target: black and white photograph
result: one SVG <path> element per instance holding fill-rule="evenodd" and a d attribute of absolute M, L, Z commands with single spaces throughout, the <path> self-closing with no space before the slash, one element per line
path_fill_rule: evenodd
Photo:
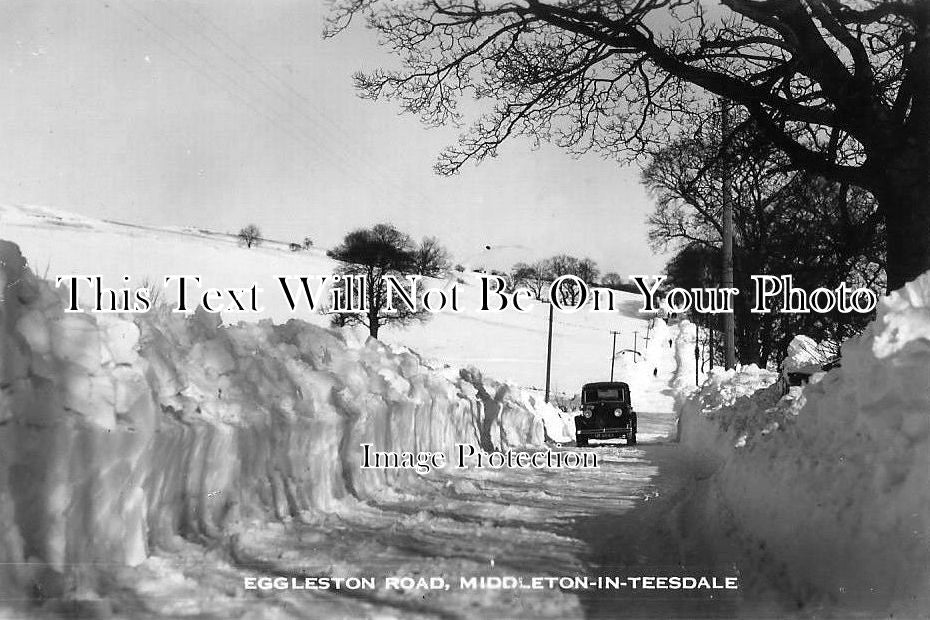
<path fill-rule="evenodd" d="M 0 493 L 0 619 L 821 619 L 930 618 L 930 0 L 5 0 L 0 3 Z"/>

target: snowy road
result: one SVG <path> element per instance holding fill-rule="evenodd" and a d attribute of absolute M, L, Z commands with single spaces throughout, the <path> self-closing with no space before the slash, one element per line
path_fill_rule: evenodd
<path fill-rule="evenodd" d="M 615 443 L 590 448 L 599 454 L 600 467 L 595 470 L 468 470 L 463 476 L 433 472 L 407 495 L 329 515 L 310 523 L 260 524 L 231 540 L 232 556 L 218 551 L 205 557 L 201 547 L 182 542 L 174 553 L 153 558 L 119 578 L 122 594 L 117 595 L 112 608 L 119 615 L 159 617 L 205 614 L 209 617 L 405 617 L 739 617 L 760 609 L 747 607 L 743 591 L 700 591 L 587 588 L 501 589 L 462 589 L 462 577 L 517 577 L 529 584 L 532 577 L 605 577 L 628 578 L 677 575 L 743 578 L 736 555 L 729 555 L 719 524 L 696 523 L 689 507 L 705 473 L 672 442 L 658 441 L 630 447 Z M 308 577 L 375 577 L 377 588 L 365 590 L 294 590 L 246 591 L 242 584 L 245 577 Z M 386 577 L 442 577 L 448 589 L 391 589 L 384 587 Z M 657 430 L 673 425 L 670 414 L 641 414 L 641 426 Z"/>

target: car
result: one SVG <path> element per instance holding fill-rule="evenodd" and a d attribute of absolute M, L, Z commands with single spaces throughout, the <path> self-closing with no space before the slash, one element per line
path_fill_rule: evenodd
<path fill-rule="evenodd" d="M 575 417 L 576 437 L 576 445 L 580 447 L 587 446 L 590 439 L 607 439 L 624 438 L 628 445 L 636 445 L 637 415 L 632 409 L 629 386 L 623 382 L 596 382 L 583 385 L 581 401 L 582 412 Z"/>
<path fill-rule="evenodd" d="M 789 367 L 783 366 L 779 382 L 782 387 L 782 394 L 786 394 L 792 386 L 802 386 L 808 384 L 813 376 L 819 372 L 825 372 L 842 366 L 842 361 L 839 356 L 835 356 L 823 362 L 815 362 L 805 365 L 793 365 Z"/>

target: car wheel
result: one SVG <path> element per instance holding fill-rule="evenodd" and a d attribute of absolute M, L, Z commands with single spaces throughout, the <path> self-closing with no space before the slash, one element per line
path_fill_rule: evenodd
<path fill-rule="evenodd" d="M 636 445 L 637 443 L 636 436 L 635 432 L 631 433 L 627 436 L 627 445 Z"/>
<path fill-rule="evenodd" d="M 583 436 L 576 435 L 576 446 L 579 447 L 587 447 L 588 445 L 588 439 L 585 437 L 581 437 Z"/>

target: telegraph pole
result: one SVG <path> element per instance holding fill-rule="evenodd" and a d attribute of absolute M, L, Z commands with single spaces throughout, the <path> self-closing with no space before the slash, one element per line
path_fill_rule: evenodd
<path fill-rule="evenodd" d="M 708 328 L 709 338 L 709 370 L 713 370 L 714 362 L 714 331 L 713 326 L 709 324 Z"/>
<path fill-rule="evenodd" d="M 551 300 L 548 302 L 549 306 L 548 331 L 547 354 L 546 373 L 545 396 L 545 402 L 548 403 L 550 398 L 550 385 L 551 369 L 552 347 L 553 319 L 553 305 Z"/>
<path fill-rule="evenodd" d="M 614 378 L 615 359 L 616 353 L 616 339 L 618 334 L 620 334 L 620 330 L 616 331 L 611 331 L 613 338 L 611 361 L 610 381 L 613 382 Z"/>
<path fill-rule="evenodd" d="M 722 247 L 723 261 L 722 270 L 723 288 L 733 288 L 733 217 L 732 210 L 730 176 L 728 171 L 724 169 L 722 182 L 723 232 Z M 736 366 L 735 348 L 735 328 L 733 312 L 723 314 L 724 345 L 725 351 L 725 368 L 730 369 Z M 721 97 L 720 101 L 721 117 L 721 147 L 726 142 L 729 129 L 729 103 Z M 721 149 L 721 155 L 724 155 L 724 149 Z"/>
<path fill-rule="evenodd" d="M 700 356 L 700 349 L 698 344 L 699 338 L 699 332 L 695 340 L 694 352 L 695 364 L 695 384 L 699 385 Z"/>
<path fill-rule="evenodd" d="M 634 356 L 634 363 L 637 363 L 637 353 L 638 355 L 637 347 L 638 335 L 638 331 L 634 331 L 634 350 L 633 348 Z"/>

